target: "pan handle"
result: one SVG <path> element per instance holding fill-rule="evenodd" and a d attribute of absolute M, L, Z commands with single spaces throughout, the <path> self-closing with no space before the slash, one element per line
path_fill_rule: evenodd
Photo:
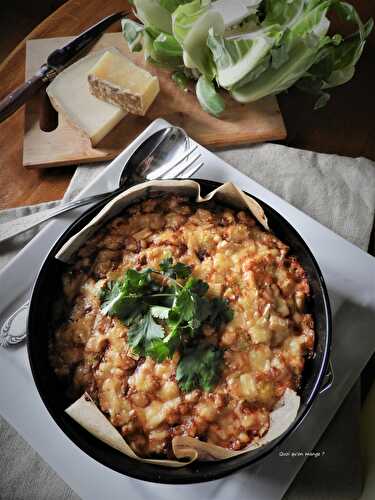
<path fill-rule="evenodd" d="M 27 318 L 29 307 L 29 301 L 26 301 L 23 305 L 13 312 L 3 323 L 0 328 L 0 347 L 7 347 L 12 346 L 21 342 L 26 338 L 26 328 Z"/>
<path fill-rule="evenodd" d="M 322 387 L 319 392 L 319 394 L 323 394 L 325 392 L 329 389 L 330 389 L 334 381 L 334 373 L 331 360 L 329 360 L 328 366 L 326 371 L 325 378 Z"/>

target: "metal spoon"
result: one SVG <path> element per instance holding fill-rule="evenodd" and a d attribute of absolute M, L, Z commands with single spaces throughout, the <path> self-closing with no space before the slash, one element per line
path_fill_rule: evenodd
<path fill-rule="evenodd" d="M 0 225 L 0 243 L 8 239 L 24 232 L 50 219 L 80 206 L 111 198 L 120 193 L 132 185 L 149 180 L 164 178 L 172 173 L 176 177 L 196 162 L 200 158 L 199 154 L 192 158 L 190 154 L 198 147 L 189 150 L 189 139 L 185 131 L 178 127 L 167 127 L 156 132 L 146 139 L 129 158 L 121 173 L 118 187 L 111 191 L 94 195 L 62 204 L 55 208 L 43 211 L 38 214 L 33 214 L 17 219 L 11 228 L 8 224 Z M 195 173 L 203 164 L 202 163 L 194 169 Z M 186 178 L 194 174 L 190 170 Z"/>

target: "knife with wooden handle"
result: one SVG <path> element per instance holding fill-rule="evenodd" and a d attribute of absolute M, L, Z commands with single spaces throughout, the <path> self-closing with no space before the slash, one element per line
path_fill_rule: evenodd
<path fill-rule="evenodd" d="M 93 42 L 113 23 L 128 15 L 128 12 L 117 12 L 103 19 L 99 22 L 82 33 L 77 37 L 63 47 L 54 51 L 48 56 L 47 60 L 32 77 L 9 94 L 0 103 L 0 122 L 5 120 L 24 104 L 34 95 L 50 82 L 68 65 L 75 59 L 80 52 Z"/>

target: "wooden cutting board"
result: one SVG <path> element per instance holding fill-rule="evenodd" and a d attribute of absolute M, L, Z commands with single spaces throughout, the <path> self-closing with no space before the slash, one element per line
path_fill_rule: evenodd
<path fill-rule="evenodd" d="M 63 115 L 59 115 L 59 123 L 57 128 L 50 132 L 43 132 L 39 126 L 39 95 L 27 103 L 25 114 L 25 127 L 23 157 L 23 166 L 28 167 L 52 167 L 109 160 L 113 158 L 121 151 L 152 121 L 157 118 L 163 118 L 176 125 L 183 127 L 189 135 L 203 145 L 215 148 L 286 138 L 286 131 L 276 98 L 271 97 L 246 105 L 237 103 L 223 92 L 226 103 L 226 112 L 218 119 L 204 112 L 198 104 L 193 87 L 187 94 L 171 80 L 169 71 L 146 63 L 140 53 L 130 54 L 121 33 L 107 33 L 102 36 L 99 41 L 92 46 L 89 53 L 108 47 L 116 47 L 138 65 L 143 67 L 159 78 L 161 91 L 145 117 L 127 115 L 94 149 L 88 139 L 67 121 Z M 26 78 L 30 77 L 45 61 L 49 53 L 67 43 L 72 37 L 28 40 L 26 47 Z"/>

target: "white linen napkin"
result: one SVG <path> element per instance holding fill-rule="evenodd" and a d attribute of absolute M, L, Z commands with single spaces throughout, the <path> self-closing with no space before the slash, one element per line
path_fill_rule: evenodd
<path fill-rule="evenodd" d="M 351 158 L 315 153 L 273 144 L 263 144 L 249 147 L 222 151 L 217 154 L 238 169 L 362 249 L 367 250 L 374 218 L 375 204 L 375 164 L 364 158 Z M 316 449 L 325 451 L 324 457 L 308 459 L 286 495 L 287 500 L 316 500 L 329 498 L 333 500 L 351 500 L 358 497 L 361 489 L 361 473 L 358 434 L 359 398 L 359 383 L 351 392 L 318 444 Z M 0 498 L 38 500 L 54 498 L 72 500 L 78 497 L 19 435 L 0 416 Z M 105 165 L 78 167 L 63 199 L 72 199 Z M 38 229 L 34 229 L 0 245 L 0 268 L 26 244 Z M 31 206 L 0 211 L 0 224 L 8 222 L 14 225 L 18 218 L 54 206 L 60 202 L 53 202 Z"/>

